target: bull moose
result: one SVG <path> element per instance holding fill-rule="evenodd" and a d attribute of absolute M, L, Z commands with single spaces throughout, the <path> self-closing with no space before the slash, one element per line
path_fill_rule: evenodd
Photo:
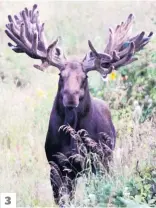
<path fill-rule="evenodd" d="M 52 170 L 53 164 L 61 176 L 60 181 L 66 180 L 67 175 L 73 182 L 77 174 L 73 171 L 70 172 L 64 171 L 63 167 L 59 162 L 58 157 L 56 157 L 58 152 L 70 157 L 73 146 L 70 135 L 66 134 L 63 134 L 63 131 L 58 131 L 61 125 L 69 124 L 75 131 L 79 131 L 81 129 L 85 129 L 94 142 L 98 143 L 101 138 L 99 133 L 104 132 L 112 139 L 108 146 L 112 151 L 115 147 L 116 135 L 114 126 L 112 122 L 111 115 L 109 109 L 103 100 L 92 97 L 89 91 L 88 82 L 88 72 L 95 70 L 99 72 L 104 78 L 114 70 L 116 70 L 120 67 L 129 64 L 138 59 L 134 57 L 134 53 L 142 49 L 149 41 L 153 33 L 151 32 L 146 38 L 144 31 L 133 37 L 130 37 L 130 31 L 132 27 L 134 17 L 131 13 L 125 22 L 123 22 L 114 29 L 109 29 L 109 39 L 103 52 L 99 53 L 95 48 L 89 39 L 88 44 L 90 49 L 82 61 L 67 59 L 59 45 L 57 39 L 49 45 L 46 40 L 44 33 L 44 23 L 42 24 L 39 19 L 39 13 L 37 9 L 36 3 L 31 10 L 26 8 L 17 15 L 12 16 L 8 15 L 9 22 L 6 26 L 6 30 L 5 31 L 8 37 L 17 44 L 7 43 L 15 53 L 25 53 L 30 57 L 34 59 L 39 59 L 42 61 L 41 65 L 34 65 L 35 68 L 42 71 L 45 71 L 47 67 L 52 66 L 58 68 L 59 72 L 58 90 L 55 99 L 50 117 L 49 126 L 46 138 L 45 148 L 47 159 L 51 167 L 51 172 L 50 176 L 55 200 L 59 204 L 60 194 L 60 188 L 53 179 L 54 174 Z M 73 164 L 77 170 L 77 172 L 81 171 L 79 164 Z M 73 192 L 71 186 L 69 188 L 69 192 Z"/>

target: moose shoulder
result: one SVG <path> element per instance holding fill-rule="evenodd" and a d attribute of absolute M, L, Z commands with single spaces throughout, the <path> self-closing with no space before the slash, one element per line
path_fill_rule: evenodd
<path fill-rule="evenodd" d="M 58 131 L 60 126 L 68 124 L 73 127 L 76 131 L 82 129 L 87 130 L 90 136 L 96 143 L 103 142 L 104 138 L 99 133 L 103 132 L 110 137 L 110 141 L 107 145 L 110 150 L 113 150 L 115 146 L 115 131 L 109 110 L 104 101 L 91 97 L 88 87 L 88 80 L 87 73 L 90 71 L 95 70 L 99 72 L 103 78 L 112 72 L 112 70 L 116 70 L 120 67 L 129 64 L 137 59 L 134 57 L 134 53 L 142 49 L 149 41 L 153 33 L 152 32 L 146 37 L 144 31 L 133 37 L 129 37 L 133 22 L 133 14 L 129 15 L 126 21 L 117 26 L 114 30 L 109 28 L 109 39 L 102 53 L 97 52 L 92 43 L 88 40 L 88 44 L 90 49 L 86 54 L 83 60 L 79 61 L 75 60 L 70 61 L 65 56 L 62 49 L 58 45 L 58 39 L 51 44 L 48 45 L 44 34 L 44 25 L 39 20 L 39 13 L 37 10 L 37 5 L 34 5 L 31 11 L 26 8 L 18 15 L 14 15 L 14 19 L 11 15 L 8 16 L 9 22 L 6 26 L 6 30 L 5 31 L 8 37 L 17 44 L 7 43 L 15 53 L 26 53 L 29 57 L 42 60 L 42 65 L 34 65 L 34 67 L 42 71 L 44 71 L 49 66 L 57 67 L 60 72 L 60 76 L 58 86 L 58 91 L 55 99 L 50 118 L 49 126 L 47 134 L 45 146 L 46 154 L 49 164 L 52 164 L 50 178 L 53 189 L 54 197 L 57 203 L 59 202 L 60 194 L 60 185 L 65 182 L 67 177 L 72 180 L 77 176 L 74 170 L 70 172 L 64 170 L 64 166 L 60 164 L 57 157 L 56 158 L 57 153 L 62 153 L 66 156 L 72 155 L 72 151 L 75 147 L 69 136 L 71 135 L 64 135 L 62 131 Z M 59 172 L 61 176 L 57 178 L 57 184 L 52 170 L 54 165 L 56 167 L 55 171 Z M 67 186 L 70 193 L 72 192 L 72 186 Z M 77 171 L 81 171 L 80 167 L 76 166 Z"/>

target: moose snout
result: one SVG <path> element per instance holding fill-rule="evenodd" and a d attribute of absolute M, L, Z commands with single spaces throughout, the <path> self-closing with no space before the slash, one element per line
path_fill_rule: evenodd
<path fill-rule="evenodd" d="M 63 105 L 66 107 L 73 108 L 78 107 L 79 103 L 79 91 L 74 91 L 64 90 L 63 95 Z"/>

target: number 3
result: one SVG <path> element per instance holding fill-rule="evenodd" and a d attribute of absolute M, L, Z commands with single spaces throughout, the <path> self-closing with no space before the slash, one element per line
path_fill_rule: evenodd
<path fill-rule="evenodd" d="M 5 203 L 6 205 L 10 205 L 11 203 L 11 197 L 7 196 L 6 198 L 5 196 L 6 202 Z"/>

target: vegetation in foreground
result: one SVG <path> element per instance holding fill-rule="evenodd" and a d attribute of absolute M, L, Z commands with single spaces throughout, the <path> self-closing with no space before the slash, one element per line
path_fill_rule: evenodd
<path fill-rule="evenodd" d="M 90 89 L 93 95 L 106 100 L 112 110 L 113 119 L 117 130 L 117 144 L 114 153 L 114 160 L 111 166 L 110 174 L 103 176 L 90 174 L 88 178 L 83 175 L 78 181 L 75 197 L 70 204 L 67 199 L 67 207 L 156 207 L 156 145 L 155 138 L 156 132 L 155 128 L 156 124 L 156 69 L 155 38 L 152 43 L 143 51 L 138 55 L 140 60 L 127 68 L 122 68 L 120 72 L 109 75 L 108 81 L 103 82 L 99 77 L 97 73 L 90 73 Z M 0 192 L 17 192 L 17 205 L 22 207 L 26 206 L 55 207 L 52 196 L 49 178 L 49 166 L 46 161 L 44 150 L 44 144 L 51 108 L 56 91 L 58 78 L 55 69 L 50 70 L 45 74 L 32 68 L 32 61 L 28 59 L 24 56 L 19 59 L 18 55 L 14 55 L 6 46 L 8 41 L 3 32 L 4 25 L 4 17 L 7 17 L 9 11 L 13 12 L 23 8 L 23 4 L 10 3 L 2 1 L 0 5 L 2 18 L 0 18 L 0 39 L 1 43 L 0 64 L 0 92 L 1 96 L 0 103 L 0 150 Z M 69 48 L 68 53 L 73 55 L 73 52 L 80 54 L 86 50 L 87 38 L 92 38 L 97 45 L 101 47 L 105 30 L 101 31 L 101 25 L 108 23 L 110 18 L 108 11 L 113 11 L 112 24 L 116 23 L 120 15 L 114 16 L 119 12 L 124 18 L 133 10 L 137 16 L 136 24 L 139 28 L 152 30 L 155 26 L 154 18 L 155 6 L 154 2 L 146 2 L 142 5 L 125 2 L 114 5 L 113 3 L 92 3 L 88 4 L 68 3 L 62 3 L 59 8 L 62 12 L 57 13 L 58 5 L 58 1 L 43 5 L 42 10 L 46 12 L 44 17 L 48 21 L 55 19 L 52 23 L 53 30 L 48 27 L 48 35 L 49 39 L 58 34 L 64 37 L 65 45 Z M 103 9 L 105 12 L 106 22 L 99 21 Z M 82 12 L 81 19 L 77 18 L 79 14 L 75 7 L 80 7 Z M 95 31 L 95 37 L 89 37 L 89 34 L 94 34 L 90 31 Z M 147 26 L 142 20 L 146 15 Z M 88 25 L 94 20 L 93 29 Z M 27 7 L 35 2 L 24 3 Z M 48 7 L 52 8 L 53 12 L 47 12 Z M 66 10 L 69 6 L 71 14 Z M 121 6 L 124 8 L 125 12 L 121 11 Z M 143 7 L 140 14 L 140 5 Z M 98 14 L 93 15 L 96 9 Z M 49 72 L 53 70 L 53 74 Z"/>

